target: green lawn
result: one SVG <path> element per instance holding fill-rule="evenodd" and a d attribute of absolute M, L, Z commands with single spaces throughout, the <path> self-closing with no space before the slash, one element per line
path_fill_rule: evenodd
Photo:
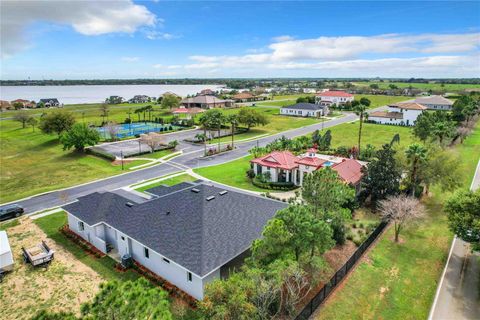
<path fill-rule="evenodd" d="M 185 173 L 181 175 L 173 177 L 157 182 L 152 183 L 148 185 L 141 187 L 135 188 L 135 190 L 142 192 L 149 189 L 162 185 L 172 186 L 178 184 L 182 182 L 189 182 L 197 180 L 197 179 Z"/>
<path fill-rule="evenodd" d="M 252 156 L 247 156 L 242 158 L 232 161 L 218 165 L 194 169 L 194 172 L 198 174 L 214 181 L 239 188 L 253 191 L 264 192 L 269 190 L 262 189 L 255 186 L 250 182 L 246 175 L 246 171 L 250 169 L 250 164 L 249 162 L 252 158 Z"/>
<path fill-rule="evenodd" d="M 55 135 L 46 135 L 37 130 L 33 133 L 31 128 L 22 129 L 21 124 L 8 120 L 2 120 L 0 124 L 0 182 L 0 203 L 6 202 L 39 193 L 66 187 L 117 174 L 122 173 L 121 165 L 112 165 L 110 161 L 99 157 L 63 150 Z M 133 161 L 125 164 L 126 170 L 131 167 L 145 163 L 147 161 Z"/>
<path fill-rule="evenodd" d="M 81 247 L 65 236 L 58 229 L 67 223 L 67 217 L 66 213 L 62 211 L 34 220 L 34 223 L 38 225 L 46 234 L 51 239 L 74 255 L 76 259 L 82 262 L 90 267 L 102 276 L 106 280 L 136 280 L 140 276 L 132 271 L 120 272 L 115 271 L 114 267 L 116 263 L 114 260 L 107 256 L 100 258 L 95 258 L 85 252 Z"/>
<path fill-rule="evenodd" d="M 443 193 L 437 188 L 432 188 L 433 196 L 423 200 L 427 209 L 427 216 L 417 224 L 408 226 L 401 235 L 403 242 L 396 245 L 392 240 L 394 230 L 390 228 L 368 255 L 368 259 L 362 261 L 340 289 L 327 302 L 320 310 L 316 320 L 331 319 L 426 319 L 428 315 L 442 270 L 448 255 L 448 250 L 453 236 L 448 229 L 446 216 L 442 210 L 442 203 L 448 194 Z M 480 121 L 476 127 L 476 131 L 462 145 L 458 145 L 454 148 L 463 156 L 461 165 L 465 174 L 459 178 L 463 180 L 465 187 L 469 187 L 480 155 Z"/>
<path fill-rule="evenodd" d="M 139 155 L 136 157 L 145 158 L 158 159 L 164 157 L 173 153 L 177 151 L 176 150 L 168 149 L 164 150 L 162 150 L 151 153 L 141 154 L 143 155 Z"/>
<path fill-rule="evenodd" d="M 404 147 L 413 142 L 413 137 L 411 131 L 412 129 L 408 127 L 364 123 L 362 130 L 362 145 L 371 144 L 377 147 L 390 142 L 393 137 L 396 133 L 400 133 L 400 146 Z M 327 129 L 331 131 L 332 137 L 332 147 L 345 146 L 349 147 L 357 145 L 358 139 L 359 121 L 351 123 L 346 123 L 335 126 Z"/>

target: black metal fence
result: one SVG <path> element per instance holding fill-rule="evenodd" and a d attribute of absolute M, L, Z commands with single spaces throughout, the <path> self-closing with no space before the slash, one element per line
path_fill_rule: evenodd
<path fill-rule="evenodd" d="M 355 264 L 362 256 L 363 254 L 370 246 L 376 239 L 380 233 L 384 230 L 388 223 L 386 222 L 381 222 L 380 224 L 359 247 L 349 259 L 331 278 L 303 309 L 300 313 L 294 320 L 305 320 L 309 318 L 315 311 L 326 299 L 335 288 L 343 279 L 348 273 Z"/>

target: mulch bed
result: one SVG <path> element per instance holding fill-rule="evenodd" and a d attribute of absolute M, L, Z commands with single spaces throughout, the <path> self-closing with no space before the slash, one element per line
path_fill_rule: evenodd
<path fill-rule="evenodd" d="M 65 225 L 59 229 L 61 233 L 78 245 L 88 253 L 88 254 L 93 256 L 97 258 L 101 258 L 106 256 L 106 255 L 95 247 L 85 240 L 80 236 L 69 228 L 68 225 Z"/>

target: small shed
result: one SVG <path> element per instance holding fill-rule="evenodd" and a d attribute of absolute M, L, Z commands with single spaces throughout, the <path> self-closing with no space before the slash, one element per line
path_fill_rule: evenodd
<path fill-rule="evenodd" d="M 14 264 L 12 252 L 9 243 L 6 231 L 0 231 L 0 273 L 13 270 L 13 266 Z"/>

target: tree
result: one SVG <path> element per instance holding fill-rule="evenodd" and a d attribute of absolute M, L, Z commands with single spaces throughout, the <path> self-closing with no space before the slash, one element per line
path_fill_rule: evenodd
<path fill-rule="evenodd" d="M 139 139 L 140 143 L 147 144 L 150 148 L 152 154 L 160 145 L 164 144 L 164 140 L 162 136 L 162 135 L 159 134 L 154 132 L 151 132 L 147 134 L 141 134 Z"/>
<path fill-rule="evenodd" d="M 427 161 L 427 149 L 423 145 L 416 143 L 409 145 L 405 153 L 410 166 L 409 171 L 409 175 L 410 191 L 412 196 L 416 195 L 415 194 L 416 188 L 419 184 L 418 177 L 419 179 L 420 174 L 419 170 L 422 163 Z"/>
<path fill-rule="evenodd" d="M 134 113 L 137 114 L 138 120 L 139 123 L 140 121 L 140 115 L 143 111 L 143 108 L 138 108 L 134 110 Z"/>
<path fill-rule="evenodd" d="M 16 113 L 15 113 L 12 120 L 22 123 L 22 128 L 25 128 L 29 120 L 29 119 L 33 118 L 25 111 L 20 111 Z"/>
<path fill-rule="evenodd" d="M 328 218 L 328 214 L 330 213 L 339 211 L 350 203 L 354 201 L 355 195 L 355 191 L 351 186 L 347 185 L 341 181 L 336 172 L 329 167 L 314 171 L 306 175 L 303 180 L 302 197 L 304 201 L 312 207 L 314 216 L 318 218 Z"/>
<path fill-rule="evenodd" d="M 444 138 L 451 137 L 454 135 L 455 131 L 455 124 L 451 121 L 443 121 L 439 122 L 435 122 L 432 127 L 432 136 L 438 139 L 440 144 L 442 144 L 444 140 Z"/>
<path fill-rule="evenodd" d="M 167 292 L 150 284 L 145 278 L 140 278 L 135 281 L 127 281 L 123 282 L 115 281 L 104 283 L 100 285 L 100 292 L 94 297 L 93 301 L 82 305 L 81 310 L 82 318 L 91 319 L 103 319 L 107 320 L 126 319 L 159 319 L 172 320 L 173 317 L 169 309 L 169 302 Z"/>
<path fill-rule="evenodd" d="M 395 157 L 396 151 L 388 144 L 384 144 L 382 148 L 376 152 L 376 157 L 367 164 L 364 174 L 364 178 L 362 181 L 362 186 L 367 196 L 370 195 L 372 203 L 376 205 L 377 201 L 385 199 L 389 196 L 395 195 L 399 193 L 401 175 L 401 171 L 396 161 Z"/>
<path fill-rule="evenodd" d="M 12 105 L 16 111 L 17 110 L 24 108 L 24 104 L 20 102 L 15 102 Z"/>
<path fill-rule="evenodd" d="M 221 126 L 225 120 L 224 119 L 223 113 L 218 109 L 210 109 L 200 115 L 199 122 L 202 126 L 204 130 L 204 134 L 206 135 L 206 131 L 208 130 L 212 132 L 217 131 L 218 133 L 218 138 L 220 137 Z M 218 139 L 218 148 L 218 152 L 220 152 L 220 139 Z M 205 144 L 205 156 L 206 154 L 206 142 Z"/>
<path fill-rule="evenodd" d="M 168 144 L 168 146 L 172 148 L 174 150 L 175 150 L 179 143 L 177 140 L 172 140 L 174 141 L 170 141 Z"/>
<path fill-rule="evenodd" d="M 392 196 L 384 200 L 380 201 L 380 211 L 384 219 L 391 221 L 393 221 L 394 225 L 395 242 L 399 242 L 399 236 L 405 225 L 412 221 L 421 217 L 424 215 L 424 210 L 418 199 L 404 195 L 395 195 L 397 196 Z"/>
<path fill-rule="evenodd" d="M 322 254 L 333 246 L 334 242 L 332 239 L 333 232 L 329 225 L 324 221 L 316 218 L 307 207 L 299 205 L 291 205 L 288 207 L 278 211 L 273 219 L 269 221 L 262 234 L 262 239 L 255 240 L 252 246 L 252 255 L 253 259 L 263 265 L 267 265 L 278 259 L 289 259 L 293 257 L 296 262 L 300 262 L 300 258 L 306 258 L 306 261 L 310 262 L 315 253 Z"/>
<path fill-rule="evenodd" d="M 42 132 L 49 134 L 56 133 L 59 137 L 62 132 L 69 130 L 73 125 L 75 123 L 75 119 L 74 114 L 70 112 L 65 110 L 55 110 L 44 115 L 41 119 L 39 126 Z"/>
<path fill-rule="evenodd" d="M 367 98 L 365 97 L 361 97 L 363 98 L 360 98 L 359 102 L 360 104 L 365 106 L 368 107 L 371 105 L 371 101 Z"/>
<path fill-rule="evenodd" d="M 447 149 L 436 148 L 428 151 L 428 159 L 420 164 L 422 166 L 420 170 L 420 179 L 425 185 L 425 192 L 428 193 L 430 186 L 436 184 L 440 186 L 442 191 L 453 190 L 461 185 L 461 179 L 458 178 L 462 176 L 461 167 L 457 164 L 461 163 L 460 156 Z"/>
<path fill-rule="evenodd" d="M 111 121 L 106 124 L 105 128 L 109 135 L 111 140 L 114 141 L 118 140 L 117 139 L 117 135 L 119 131 L 119 128 L 117 123 L 113 121 Z"/>
<path fill-rule="evenodd" d="M 358 150 L 358 154 L 362 153 L 361 152 L 361 139 L 363 122 L 367 117 L 368 119 L 368 113 L 366 112 L 367 108 L 367 106 L 363 104 L 360 104 L 354 108 L 355 112 L 359 117 L 359 123 L 358 142 L 358 147 L 357 145 Z"/>
<path fill-rule="evenodd" d="M 234 114 L 233 114 L 226 116 L 226 122 L 230 124 L 231 132 L 231 144 L 233 150 L 234 148 L 234 140 L 235 130 L 238 125 L 238 116 Z"/>
<path fill-rule="evenodd" d="M 177 96 L 172 94 L 166 94 L 168 95 L 164 95 L 161 101 L 160 107 L 163 109 L 171 109 L 179 107 L 181 99 Z"/>
<path fill-rule="evenodd" d="M 32 128 L 32 132 L 35 132 L 35 127 L 38 123 L 38 120 L 33 117 L 31 117 L 27 120 L 27 124 L 31 126 Z"/>
<path fill-rule="evenodd" d="M 61 135 L 60 140 L 64 147 L 62 148 L 67 151 L 73 147 L 78 151 L 83 151 L 86 146 L 92 146 L 98 143 L 100 139 L 100 136 L 97 130 L 90 128 L 84 123 L 76 123 L 67 131 Z"/>
<path fill-rule="evenodd" d="M 470 242 L 473 250 L 480 250 L 480 188 L 475 191 L 458 190 L 446 200 L 444 209 L 448 216 L 450 230 L 465 241 Z"/>
<path fill-rule="evenodd" d="M 250 130 L 250 128 L 256 126 L 261 125 L 263 126 L 269 123 L 269 121 L 267 117 L 263 114 L 257 112 L 257 111 L 250 108 L 244 107 L 245 108 L 241 108 L 238 114 L 238 122 L 243 125 L 247 126 L 247 130 Z"/>
<path fill-rule="evenodd" d="M 413 131 L 414 135 L 422 141 L 424 142 L 430 137 L 433 123 L 433 116 L 428 112 L 424 112 L 418 116 L 414 126 Z"/>
<path fill-rule="evenodd" d="M 329 150 L 330 148 L 332 136 L 331 135 L 331 130 L 327 130 L 323 136 L 322 135 L 319 130 L 315 130 L 312 134 L 312 143 L 317 146 L 318 150 Z"/>
<path fill-rule="evenodd" d="M 104 103 L 102 103 L 99 108 L 101 113 L 102 120 L 102 124 L 108 122 L 109 106 L 108 104 Z"/>

